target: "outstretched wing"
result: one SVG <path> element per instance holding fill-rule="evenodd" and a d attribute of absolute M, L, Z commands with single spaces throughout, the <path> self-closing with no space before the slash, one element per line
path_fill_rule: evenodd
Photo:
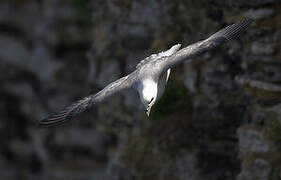
<path fill-rule="evenodd" d="M 59 112 L 52 115 L 44 119 L 39 122 L 39 126 L 44 127 L 48 127 L 58 125 L 63 123 L 66 121 L 70 120 L 77 115 L 85 111 L 100 102 L 114 94 L 124 89 L 130 88 L 133 82 L 134 82 L 130 76 L 130 75 L 124 77 L 119 79 L 105 87 L 105 88 L 96 94 L 95 95 L 91 95 L 80 100 L 67 107 Z"/>
<path fill-rule="evenodd" d="M 202 54 L 203 53 L 216 48 L 217 47 L 235 38 L 241 34 L 252 22 L 251 18 L 250 20 L 245 20 L 228 26 L 217 32 L 208 38 L 202 41 L 193 44 L 176 52 L 176 53 L 169 57 L 165 58 L 163 58 L 161 64 L 163 68 L 162 72 L 166 71 L 167 69 L 172 67 L 182 62 L 187 59 L 190 59 Z"/>

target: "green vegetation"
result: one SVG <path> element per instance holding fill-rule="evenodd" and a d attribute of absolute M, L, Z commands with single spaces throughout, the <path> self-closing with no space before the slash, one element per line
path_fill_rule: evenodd
<path fill-rule="evenodd" d="M 90 0 L 68 0 L 72 7 L 78 10 L 84 10 L 82 11 L 89 9 L 88 4 L 89 6 Z"/>
<path fill-rule="evenodd" d="M 132 169 L 136 171 L 137 174 L 138 172 L 138 176 L 143 177 L 140 179 L 150 179 L 152 175 L 151 173 L 153 170 L 160 171 L 162 168 L 162 164 L 158 162 L 160 162 L 164 161 L 168 157 L 162 152 L 158 150 L 157 144 L 153 143 L 149 138 L 140 136 L 136 136 L 138 137 L 129 138 L 131 139 L 125 149 L 123 159 L 126 164 Z"/>
<path fill-rule="evenodd" d="M 151 119 L 158 119 L 162 118 L 166 115 L 172 113 L 176 113 L 174 112 L 181 111 L 186 109 L 190 106 L 189 104 L 187 91 L 183 84 L 178 84 L 172 81 L 169 81 L 167 85 L 166 89 L 163 95 L 157 104 L 152 108 Z"/>

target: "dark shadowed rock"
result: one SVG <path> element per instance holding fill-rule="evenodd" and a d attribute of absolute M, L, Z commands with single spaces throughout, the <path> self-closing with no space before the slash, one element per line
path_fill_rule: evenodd
<path fill-rule="evenodd" d="M 241 154 L 254 153 L 265 153 L 270 151 L 270 142 L 266 139 L 262 133 L 257 130 L 249 128 L 239 128 L 237 132 L 238 133 L 239 145 L 239 149 Z"/>
<path fill-rule="evenodd" d="M 269 163 L 262 159 L 258 159 L 249 165 L 243 164 L 241 173 L 237 176 L 236 180 L 270 180 L 271 167 Z"/>
<path fill-rule="evenodd" d="M 253 55 L 269 55 L 273 53 L 274 52 L 273 45 L 274 44 L 268 44 L 257 42 L 256 42 L 252 44 L 251 51 Z"/>
<path fill-rule="evenodd" d="M 269 18 L 274 15 L 274 10 L 272 9 L 258 9 L 256 10 L 250 10 L 245 13 L 245 15 L 247 18 L 251 18 L 255 20 L 259 20 L 267 18 Z"/>
<path fill-rule="evenodd" d="M 98 78 L 96 78 L 97 80 L 97 85 L 98 85 L 103 88 L 104 87 L 110 83 L 120 78 L 120 74 L 121 74 L 118 61 L 114 60 L 106 60 L 108 61 L 103 61 L 101 65 L 100 72 Z"/>
<path fill-rule="evenodd" d="M 30 53 L 23 41 L 21 40 L 15 39 L 17 38 L 1 35 L 0 36 L 0 48 L 1 50 L 0 57 L 3 63 L 5 63 L 22 68 L 25 68 L 27 62 L 30 57 Z"/>
<path fill-rule="evenodd" d="M 280 180 L 280 152 L 281 126 L 280 99 L 281 58 L 280 47 L 281 37 L 280 12 L 281 4 L 280 0 L 237 0 L 233 1 L 217 0 L 197 1 L 187 0 L 183 1 L 81 0 L 41 0 L 15 1 L 1 0 L 0 5 L 0 141 L 0 180 L 13 179 L 50 180 L 72 179 L 139 180 L 145 179 L 162 180 L 176 180 L 180 179 L 201 180 L 234 180 Z M 215 50 L 173 69 L 167 90 L 162 98 L 152 111 L 150 118 L 145 117 L 142 106 L 135 91 L 127 91 L 112 98 L 66 125 L 48 129 L 39 129 L 36 125 L 38 120 L 62 108 L 81 97 L 98 91 L 109 83 L 134 70 L 137 63 L 148 55 L 162 51 L 177 43 L 186 45 L 203 39 L 221 28 L 246 18 L 253 18 L 254 22 L 241 37 Z"/>

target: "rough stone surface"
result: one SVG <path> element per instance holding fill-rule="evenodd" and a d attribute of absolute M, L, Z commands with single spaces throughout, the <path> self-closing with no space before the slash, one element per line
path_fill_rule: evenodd
<path fill-rule="evenodd" d="M 265 161 L 262 159 L 256 159 L 255 162 L 250 165 L 243 165 L 242 170 L 242 171 L 238 176 L 236 179 L 237 180 L 269 180 L 270 178 L 271 167 L 270 167 L 269 163 Z"/>
<path fill-rule="evenodd" d="M 253 43 L 251 48 L 252 54 L 257 55 L 265 55 L 272 54 L 274 52 L 273 47 L 273 45 L 271 44 L 267 44 L 256 42 L 258 43 Z"/>
<path fill-rule="evenodd" d="M 0 179 L 7 180 L 13 179 L 50 180 L 72 179 L 137 180 L 179 180 L 183 179 L 198 180 L 260 180 L 280 180 L 281 156 L 281 115 L 280 111 L 281 93 L 281 55 L 280 51 L 281 35 L 281 0 L 189 0 L 177 1 L 163 0 L 159 1 L 105 0 L 30 0 L 20 1 L 0 0 L 0 7 L 0 163 Z M 174 68 L 164 96 L 152 110 L 150 119 L 146 118 L 136 92 L 128 91 L 112 98 L 64 126 L 47 129 L 40 129 L 36 126 L 38 120 L 89 94 L 97 92 L 112 81 L 133 71 L 137 63 L 148 55 L 162 51 L 180 42 L 184 48 L 189 44 L 205 38 L 219 29 L 245 18 L 253 18 L 255 21 L 241 37 L 217 49 Z"/>
<path fill-rule="evenodd" d="M 104 87 L 110 83 L 118 79 L 120 74 L 119 66 L 118 62 L 113 60 L 114 61 L 107 61 L 103 62 L 101 66 L 100 71 L 98 78 L 97 83 L 100 87 Z"/>
<path fill-rule="evenodd" d="M 245 15 L 246 17 L 251 18 L 255 20 L 259 20 L 267 18 L 269 18 L 274 14 L 274 10 L 272 9 L 268 9 L 264 8 L 266 9 L 250 10 L 245 13 Z"/>
<path fill-rule="evenodd" d="M 2 36 L 4 35 L 0 36 L 0 42 L 1 54 L 0 58 L 1 58 L 3 63 L 10 64 L 16 66 L 20 66 L 21 68 L 25 68 L 27 59 L 29 58 L 29 52 L 27 48 L 21 40 L 16 40 L 16 39 L 12 37 Z"/>
<path fill-rule="evenodd" d="M 281 127 L 281 104 L 276 104 L 278 105 L 269 108 L 268 111 L 276 113 L 278 122 L 279 122 L 279 123 Z"/>
<path fill-rule="evenodd" d="M 239 129 L 238 130 L 239 148 L 240 148 L 241 154 L 250 153 L 263 153 L 268 152 L 270 148 L 270 144 L 268 142 L 260 132 L 252 129 L 241 128 Z"/>

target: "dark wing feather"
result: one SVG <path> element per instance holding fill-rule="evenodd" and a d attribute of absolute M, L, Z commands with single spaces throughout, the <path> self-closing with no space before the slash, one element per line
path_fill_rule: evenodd
<path fill-rule="evenodd" d="M 124 76 L 126 77 L 121 78 L 105 87 L 105 88 L 96 94 L 95 95 L 91 95 L 80 100 L 67 107 L 59 112 L 52 115 L 44 119 L 39 122 L 39 126 L 44 127 L 48 127 L 58 125 L 70 120 L 77 115 L 83 112 L 100 102 L 114 94 L 124 89 L 130 88 L 133 82 L 130 78 L 129 76 Z"/>
<path fill-rule="evenodd" d="M 250 18 L 249 20 L 245 20 L 228 26 L 217 32 L 205 40 L 195 43 L 187 47 L 180 50 L 171 56 L 163 59 L 161 63 L 163 68 L 162 72 L 166 71 L 167 69 L 172 67 L 178 64 L 187 59 L 190 59 L 210 50 L 214 49 L 219 46 L 235 38 L 243 32 L 253 21 Z"/>

